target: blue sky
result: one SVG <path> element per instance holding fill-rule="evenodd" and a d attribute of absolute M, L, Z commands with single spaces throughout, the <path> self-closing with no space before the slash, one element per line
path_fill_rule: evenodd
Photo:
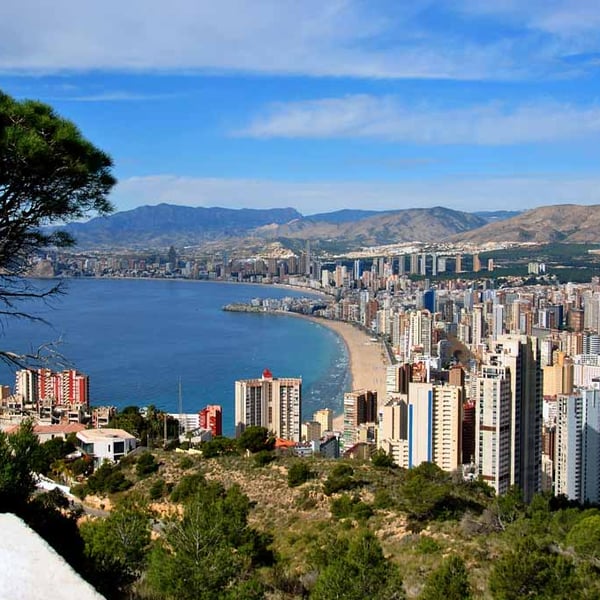
<path fill-rule="evenodd" d="M 4 0 L 0 5 L 0 89 L 17 98 L 37 98 L 52 104 L 59 113 L 75 121 L 89 139 L 113 156 L 118 184 L 112 198 L 118 211 L 163 202 L 196 206 L 265 207 L 293 206 L 305 214 L 348 208 L 390 209 L 441 205 L 463 210 L 520 209 L 559 203 L 600 204 L 600 5 L 597 0 L 411 0 L 219 0 L 135 0 L 94 3 L 69 0 Z"/>

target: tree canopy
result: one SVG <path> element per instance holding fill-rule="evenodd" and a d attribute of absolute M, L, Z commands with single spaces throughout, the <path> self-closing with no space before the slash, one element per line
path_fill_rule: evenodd
<path fill-rule="evenodd" d="M 40 227 L 84 217 L 90 212 L 107 213 L 113 210 L 107 196 L 116 181 L 111 173 L 112 159 L 85 139 L 73 123 L 58 116 L 50 106 L 36 101 L 17 101 L 0 91 L 0 266 L 12 273 L 19 273 L 31 251 L 49 245 L 65 246 L 73 243 L 73 239 L 63 232 L 41 232 Z"/>
<path fill-rule="evenodd" d="M 58 116 L 50 106 L 36 101 L 18 101 L 0 91 L 0 316 L 31 317 L 30 313 L 19 308 L 19 303 L 24 299 L 45 297 L 58 291 L 57 285 L 46 291 L 37 290 L 21 277 L 29 267 L 30 259 L 36 251 L 50 246 L 69 247 L 75 240 L 66 232 L 54 227 L 93 214 L 107 214 L 113 210 L 107 195 L 116 182 L 112 172 L 112 159 L 86 139 L 72 122 Z M 4 351 L 0 357 L 18 362 L 19 357 Z"/>

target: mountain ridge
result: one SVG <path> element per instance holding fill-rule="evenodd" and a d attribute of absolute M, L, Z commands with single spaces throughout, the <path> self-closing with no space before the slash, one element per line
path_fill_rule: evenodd
<path fill-rule="evenodd" d="M 219 207 L 190 207 L 163 203 L 158 205 L 141 207 L 93 219 L 84 223 L 71 223 L 64 228 L 75 237 L 80 248 L 96 248 L 194 246 L 222 242 L 232 246 L 248 243 L 254 246 L 277 240 L 290 240 L 295 244 L 303 240 L 341 244 L 348 248 L 416 242 L 432 243 L 441 242 L 483 244 L 490 242 L 577 243 L 600 242 L 600 206 L 571 204 L 543 206 L 525 211 L 483 211 L 468 213 L 439 206 L 430 208 L 411 208 L 381 211 L 347 209 L 304 216 L 295 208 L 257 209 L 231 209 Z"/>

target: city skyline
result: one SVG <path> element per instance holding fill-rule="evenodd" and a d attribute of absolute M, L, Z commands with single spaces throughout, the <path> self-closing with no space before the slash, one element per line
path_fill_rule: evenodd
<path fill-rule="evenodd" d="M 395 3 L 262 1 L 251 6 L 232 0 L 217 5 L 179 0 L 174 6 L 157 3 L 87 6 L 64 0 L 49 7 L 9 1 L 1 9 L 0 89 L 18 99 L 33 98 L 52 104 L 60 114 L 75 121 L 86 136 L 114 157 L 119 184 L 111 197 L 118 210 L 156 203 L 255 208 L 294 206 L 304 214 L 347 208 L 387 209 L 442 205 L 462 210 L 522 208 L 561 203 L 600 204 L 600 188 L 595 159 L 600 131 L 598 59 L 600 47 L 600 9 L 588 0 L 529 4 L 525 7 L 503 2 L 411 3 L 410 7 Z"/>

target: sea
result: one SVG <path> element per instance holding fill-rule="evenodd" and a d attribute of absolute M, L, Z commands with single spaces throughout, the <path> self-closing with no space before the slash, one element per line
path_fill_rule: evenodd
<path fill-rule="evenodd" d="M 48 366 L 55 369 L 74 368 L 90 376 L 90 400 L 92 405 L 141 406 L 154 405 L 165 412 L 179 413 L 179 381 L 184 414 L 196 412 L 209 403 L 223 406 L 223 427 L 225 436 L 234 434 L 234 381 L 240 379 L 260 377 L 264 369 L 269 368 L 275 377 L 302 377 L 303 420 L 310 419 L 315 410 L 326 407 L 340 413 L 344 394 L 350 383 L 349 360 L 345 344 L 333 330 L 308 320 L 282 315 L 226 312 L 221 308 L 228 303 L 249 302 L 255 298 L 276 298 L 305 296 L 309 294 L 271 286 L 180 280 L 154 280 L 81 278 L 64 280 L 64 293 L 44 302 L 36 300 L 23 308 L 44 321 L 6 318 L 2 321 L 0 348 L 19 353 L 31 353 L 44 346 L 50 357 Z M 15 366 L 0 364 L 0 383 L 14 388 Z M 43 289 L 55 284 L 54 280 L 34 280 L 33 284 Z"/>

